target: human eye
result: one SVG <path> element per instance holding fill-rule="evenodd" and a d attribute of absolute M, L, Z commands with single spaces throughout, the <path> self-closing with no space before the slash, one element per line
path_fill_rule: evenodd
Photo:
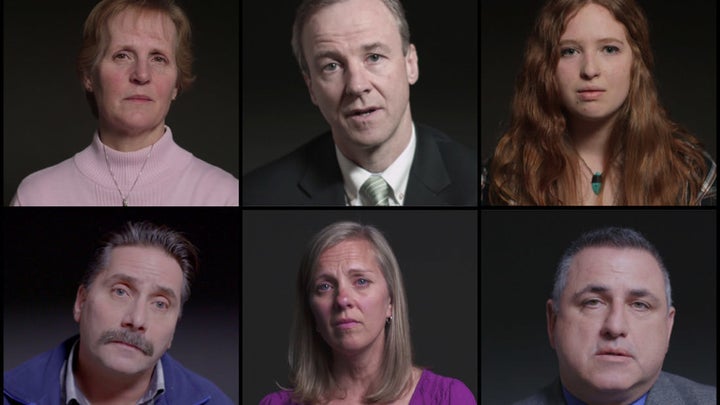
<path fill-rule="evenodd" d="M 359 278 L 356 282 L 357 285 L 361 287 L 365 287 L 369 285 L 370 283 L 371 282 L 367 279 L 363 278 Z"/>
<path fill-rule="evenodd" d="M 367 59 L 371 62 L 374 63 L 378 62 L 384 57 L 380 55 L 375 53 L 374 54 L 370 54 Z"/>
<path fill-rule="evenodd" d="M 602 303 L 601 299 L 595 298 L 591 298 L 587 299 L 582 302 L 582 306 L 588 308 L 595 308 L 599 307 Z"/>
<path fill-rule="evenodd" d="M 164 63 L 168 63 L 168 59 L 161 55 L 154 55 L 151 59 L 155 62 Z"/>
<path fill-rule="evenodd" d="M 322 67 L 323 72 L 328 72 L 328 73 L 336 71 L 339 67 L 339 64 L 335 62 L 331 62 L 326 64 Z"/>
<path fill-rule="evenodd" d="M 619 47 L 610 45 L 608 45 L 602 48 L 605 53 L 611 54 L 615 54 L 620 52 L 620 51 Z"/>
<path fill-rule="evenodd" d="M 113 55 L 113 59 L 116 60 L 126 60 L 130 59 L 130 56 L 128 52 L 122 51 Z"/>
<path fill-rule="evenodd" d="M 321 293 L 323 293 L 328 291 L 333 287 L 327 282 L 321 282 L 316 285 L 316 292 Z"/>
<path fill-rule="evenodd" d="M 574 48 L 566 47 L 567 48 L 562 48 L 560 51 L 561 56 L 570 56 L 575 55 L 579 52 L 578 50 Z"/>
<path fill-rule="evenodd" d="M 650 309 L 651 308 L 650 305 L 644 302 L 640 301 L 636 301 L 631 303 L 631 306 L 635 309 L 642 311 L 646 311 Z"/>
<path fill-rule="evenodd" d="M 153 303 L 153 305 L 158 309 L 163 310 L 167 310 L 169 307 L 169 303 L 163 300 L 158 300 Z"/>
<path fill-rule="evenodd" d="M 123 287 L 115 287 L 111 289 L 112 294 L 118 297 L 124 297 L 129 295 L 128 291 Z"/>

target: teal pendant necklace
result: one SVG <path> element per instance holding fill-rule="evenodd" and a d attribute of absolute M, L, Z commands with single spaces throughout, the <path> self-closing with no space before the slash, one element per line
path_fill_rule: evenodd
<path fill-rule="evenodd" d="M 595 195 L 599 195 L 602 189 L 602 172 L 597 172 L 593 173 L 592 169 L 587 164 L 582 157 L 578 154 L 578 155 L 585 166 L 589 171 L 592 177 L 591 180 L 591 186 L 593 191 Z"/>

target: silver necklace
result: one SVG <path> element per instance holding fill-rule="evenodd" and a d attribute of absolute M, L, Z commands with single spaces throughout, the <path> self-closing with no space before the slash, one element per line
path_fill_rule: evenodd
<path fill-rule="evenodd" d="M 124 196 L 122 192 L 115 177 L 110 165 L 105 145 L 101 141 L 107 166 L 112 178 L 115 185 L 119 193 L 122 200 L 122 206 L 127 207 L 128 205 L 127 200 L 130 194 L 133 190 L 139 179 L 149 159 L 150 154 L 154 148 L 154 144 L 152 144 L 150 149 L 140 170 L 136 178 L 127 194 Z"/>
<path fill-rule="evenodd" d="M 593 191 L 595 195 L 599 195 L 601 191 L 602 187 L 602 173 L 598 171 L 593 173 L 592 170 L 579 153 L 577 153 L 583 163 L 590 173 L 592 177 L 591 182 L 591 186 Z"/>

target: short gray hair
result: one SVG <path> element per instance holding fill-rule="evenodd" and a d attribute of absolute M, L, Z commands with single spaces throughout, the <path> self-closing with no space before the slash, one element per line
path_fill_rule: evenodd
<path fill-rule="evenodd" d="M 128 246 L 136 246 L 155 247 L 160 249 L 176 260 L 182 271 L 184 280 L 181 295 L 181 303 L 184 304 L 190 297 L 190 285 L 197 271 L 198 263 L 197 250 L 189 240 L 179 232 L 163 225 L 158 225 L 148 222 L 127 222 L 120 229 L 107 233 L 102 239 L 89 266 L 83 276 L 81 283 L 87 290 L 100 272 L 107 268 L 112 250 L 117 247 Z"/>
<path fill-rule="evenodd" d="M 304 50 L 302 44 L 302 33 L 307 20 L 320 9 L 346 0 L 304 0 L 297 9 L 292 31 L 291 47 L 303 74 L 309 76 L 309 68 L 306 60 L 304 56 Z M 410 44 L 410 31 L 403 7 L 399 0 L 381 0 L 390 11 L 396 20 L 399 30 L 402 42 L 402 50 L 404 55 L 406 55 Z"/>
<path fill-rule="evenodd" d="M 556 271 L 554 284 L 552 293 L 553 311 L 558 314 L 560 298 L 567 283 L 567 278 L 571 262 L 578 253 L 586 248 L 597 247 L 630 248 L 643 250 L 651 254 L 656 260 L 663 275 L 665 287 L 666 299 L 668 306 L 668 312 L 672 304 L 671 293 L 671 286 L 668 272 L 658 251 L 653 244 L 648 241 L 642 234 L 632 229 L 616 227 L 608 227 L 595 230 L 585 233 L 575 240 L 571 244 L 565 251 L 559 263 Z"/>

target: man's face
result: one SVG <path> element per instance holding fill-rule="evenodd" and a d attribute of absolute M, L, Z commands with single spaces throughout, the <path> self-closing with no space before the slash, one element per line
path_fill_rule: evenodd
<path fill-rule="evenodd" d="M 561 381 L 570 392 L 584 401 L 624 401 L 636 399 L 648 391 L 659 375 L 668 346 L 676 310 L 668 307 L 662 273 L 657 262 L 651 254 L 641 249 L 594 247 L 580 251 L 571 262 L 566 285 L 562 293 L 557 314 L 552 312 L 552 300 L 547 301 L 548 332 L 551 344 L 558 356 Z"/>
<path fill-rule="evenodd" d="M 82 285 L 78 290 L 74 307 L 74 317 L 80 326 L 80 367 L 125 375 L 137 375 L 149 371 L 170 346 L 180 312 L 183 275 L 178 262 L 159 248 L 139 246 L 124 246 L 113 249 L 106 269 L 101 270 L 87 290 Z"/>
<path fill-rule="evenodd" d="M 304 28 L 301 39 L 310 73 L 305 78 L 313 103 L 317 105 L 331 127 L 335 143 L 348 156 L 348 150 L 376 148 L 404 134 L 409 139 L 411 128 L 411 119 L 409 103 L 409 86 L 417 81 L 418 73 L 417 57 L 414 46 L 410 45 L 407 55 L 403 55 L 402 43 L 397 22 L 385 5 L 379 0 L 348 0 L 322 8 L 309 18 Z"/>

